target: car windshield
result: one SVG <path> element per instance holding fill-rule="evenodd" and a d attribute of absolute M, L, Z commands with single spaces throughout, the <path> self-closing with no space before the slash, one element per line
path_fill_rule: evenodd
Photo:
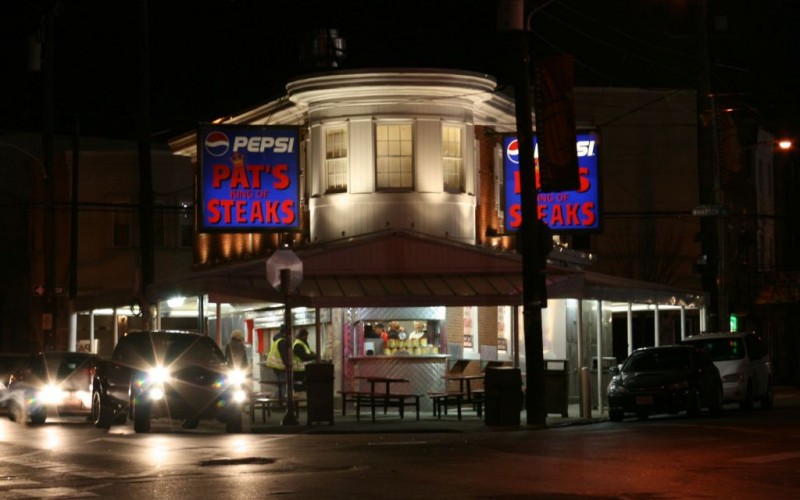
<path fill-rule="evenodd" d="M 33 372 L 41 376 L 45 376 L 51 380 L 65 380 L 78 370 L 87 370 L 90 368 L 89 357 L 83 354 L 69 353 L 45 353 L 35 359 L 32 368 Z"/>
<path fill-rule="evenodd" d="M 703 348 L 708 354 L 713 361 L 721 361 L 742 359 L 745 355 L 744 341 L 740 338 L 710 338 L 706 339 L 692 340 L 693 343 Z"/>
<path fill-rule="evenodd" d="M 691 365 L 691 356 L 689 350 L 677 349 L 670 349 L 666 350 L 653 350 L 634 353 L 623 365 L 622 371 L 627 372 L 638 372 L 689 369 Z"/>
<path fill-rule="evenodd" d="M 154 365 L 156 360 L 165 365 L 177 362 L 190 364 L 211 365 L 221 365 L 225 363 L 224 356 L 215 343 L 206 337 L 184 334 L 154 334 L 136 336 L 132 341 L 138 345 L 136 351 L 147 355 L 149 359 L 144 360 Z M 150 342 L 150 346 L 142 345 Z"/>

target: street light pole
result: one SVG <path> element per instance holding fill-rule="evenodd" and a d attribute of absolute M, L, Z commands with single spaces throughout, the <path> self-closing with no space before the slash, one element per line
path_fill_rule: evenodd
<path fill-rule="evenodd" d="M 714 103 L 712 98 L 708 38 L 706 0 L 698 0 L 697 15 L 699 42 L 698 64 L 699 74 L 697 97 L 697 131 L 698 177 L 699 201 L 701 206 L 714 206 L 720 208 L 720 181 L 717 169 L 718 163 L 714 146 L 716 129 Z M 714 217 L 703 217 L 700 221 L 701 256 L 700 263 L 702 288 L 708 294 L 707 321 L 706 331 L 718 331 L 722 325 L 722 293 L 720 289 L 720 275 L 724 265 L 721 249 L 722 230 L 721 215 Z"/>
<path fill-rule="evenodd" d="M 44 344 L 42 348 L 46 351 L 55 350 L 57 346 L 58 319 L 56 286 L 55 282 L 56 272 L 55 192 L 54 169 L 54 97 L 55 51 L 54 47 L 55 13 L 55 7 L 54 2 L 46 7 L 44 14 L 43 110 L 42 132 L 43 150 L 45 208 L 44 213 L 44 238 L 45 284 L 44 305 L 42 317 L 42 328 L 44 335 Z"/>
<path fill-rule="evenodd" d="M 284 323 L 286 327 L 286 334 L 285 339 L 288 362 L 286 365 L 286 412 L 282 421 L 282 425 L 296 425 L 299 423 L 296 416 L 294 404 L 294 382 L 293 359 L 293 340 L 292 323 L 291 300 L 291 269 L 284 268 L 280 270 L 280 283 L 284 298 L 285 304 Z"/>

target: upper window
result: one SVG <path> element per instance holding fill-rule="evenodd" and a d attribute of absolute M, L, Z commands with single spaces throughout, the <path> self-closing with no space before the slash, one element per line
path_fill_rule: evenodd
<path fill-rule="evenodd" d="M 325 160 L 326 192 L 330 193 L 347 192 L 348 170 L 348 138 L 347 129 L 343 127 L 328 128 L 325 133 Z"/>
<path fill-rule="evenodd" d="M 408 190 L 413 189 L 413 128 L 411 124 L 384 124 L 376 126 L 376 190 Z"/>
<path fill-rule="evenodd" d="M 442 158 L 444 190 L 447 192 L 454 192 L 461 193 L 465 191 L 464 182 L 463 136 L 461 127 L 450 125 L 442 125 Z"/>

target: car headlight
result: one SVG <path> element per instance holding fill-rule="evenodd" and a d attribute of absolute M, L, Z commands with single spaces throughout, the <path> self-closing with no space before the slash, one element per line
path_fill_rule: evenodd
<path fill-rule="evenodd" d="M 53 384 L 47 384 L 42 390 L 38 392 L 38 400 L 43 404 L 59 404 L 64 400 L 65 394 L 63 390 L 59 387 Z"/>
<path fill-rule="evenodd" d="M 744 378 L 744 374 L 740 373 L 732 373 L 734 374 L 729 374 L 722 377 L 722 382 L 725 383 L 734 383 L 738 384 L 742 382 Z"/>
<path fill-rule="evenodd" d="M 227 379 L 228 383 L 231 385 L 239 386 L 245 383 L 247 377 L 246 373 L 242 370 L 234 369 L 229 372 Z"/>
<path fill-rule="evenodd" d="M 241 403 L 245 402 L 247 398 L 247 394 L 244 390 L 240 389 L 236 389 L 238 390 L 233 391 L 232 398 L 233 402 L 236 403 Z"/>
<path fill-rule="evenodd" d="M 148 371 L 148 382 L 155 384 L 163 384 L 169 381 L 171 377 L 168 369 L 164 367 L 160 366 L 153 368 Z"/>
<path fill-rule="evenodd" d="M 163 386 L 157 385 L 150 388 L 147 393 L 149 399 L 154 400 L 158 400 L 163 399 L 165 394 Z"/>

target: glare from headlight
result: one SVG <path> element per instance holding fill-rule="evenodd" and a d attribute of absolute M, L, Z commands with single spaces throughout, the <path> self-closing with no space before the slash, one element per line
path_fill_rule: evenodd
<path fill-rule="evenodd" d="M 148 375 L 148 381 L 152 383 L 158 384 L 162 384 L 170 380 L 170 374 L 168 369 L 164 367 L 159 366 L 149 370 Z"/>
<path fill-rule="evenodd" d="M 228 383 L 232 385 L 241 385 L 245 383 L 246 379 L 246 375 L 244 371 L 240 370 L 231 370 L 228 376 Z"/>
<path fill-rule="evenodd" d="M 151 400 L 159 400 L 163 398 L 164 396 L 164 391 L 162 387 L 158 386 L 154 386 L 148 391 L 148 395 Z"/>
<path fill-rule="evenodd" d="M 65 392 L 57 386 L 52 384 L 48 384 L 38 393 L 38 398 L 42 404 L 60 404 L 63 400 L 65 396 Z"/>
<path fill-rule="evenodd" d="M 246 399 L 246 392 L 242 390 L 237 390 L 232 393 L 232 398 L 235 403 L 243 403 Z"/>
<path fill-rule="evenodd" d="M 78 391 L 77 395 L 78 397 L 81 401 L 84 407 L 88 408 L 91 407 L 91 393 L 87 391 Z"/>

